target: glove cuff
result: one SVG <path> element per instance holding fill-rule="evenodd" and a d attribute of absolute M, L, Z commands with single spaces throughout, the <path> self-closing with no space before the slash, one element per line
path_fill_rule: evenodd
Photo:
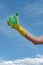
<path fill-rule="evenodd" d="M 23 36 L 24 36 L 28 33 L 20 24 L 17 29 L 18 32 Z"/>

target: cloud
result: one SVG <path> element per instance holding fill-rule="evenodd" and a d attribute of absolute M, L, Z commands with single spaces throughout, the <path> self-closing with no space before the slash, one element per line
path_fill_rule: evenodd
<path fill-rule="evenodd" d="M 40 57 L 36 56 L 36 58 L 24 58 L 24 59 L 18 59 L 14 61 L 2 61 L 0 62 L 0 65 L 43 65 L 43 57 L 41 57 L 41 54 Z M 42 56 L 43 56 L 43 55 Z"/>
<path fill-rule="evenodd" d="M 38 54 L 37 56 L 36 54 L 36 57 L 41 58 L 43 58 L 43 55 Z"/>

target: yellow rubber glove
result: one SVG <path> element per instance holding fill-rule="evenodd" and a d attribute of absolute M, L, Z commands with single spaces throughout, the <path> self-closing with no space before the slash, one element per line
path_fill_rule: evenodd
<path fill-rule="evenodd" d="M 23 36 L 25 36 L 28 32 L 27 33 L 26 29 L 24 29 L 20 24 L 18 28 L 17 29 L 17 31 Z"/>
<path fill-rule="evenodd" d="M 17 30 L 21 35 L 25 36 L 27 33 L 27 31 L 20 25 L 18 21 L 17 14 L 14 16 L 12 16 L 8 18 L 7 22 L 8 26 L 11 26 L 12 28 Z"/>

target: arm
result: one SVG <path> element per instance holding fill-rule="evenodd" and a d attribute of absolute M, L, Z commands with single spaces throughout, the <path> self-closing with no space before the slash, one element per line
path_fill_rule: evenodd
<path fill-rule="evenodd" d="M 27 39 L 34 43 L 35 45 L 39 44 L 43 44 L 43 36 L 41 36 L 37 38 L 33 36 L 33 35 L 28 32 L 19 24 L 17 16 L 19 15 L 17 13 L 15 16 L 8 18 L 7 24 L 13 28 L 14 29 L 15 29 L 23 36 Z"/>
<path fill-rule="evenodd" d="M 19 24 L 16 29 L 20 34 L 33 43 L 34 45 L 43 44 L 43 36 L 41 36 L 37 38 L 35 37 L 27 31 L 25 30 L 27 29 L 25 29 Z M 15 26 L 11 27 L 14 29 L 15 29 Z"/>
<path fill-rule="evenodd" d="M 17 30 L 20 34 L 30 41 L 36 45 L 40 43 L 39 42 L 38 38 L 35 37 L 31 34 L 25 29 L 20 25 L 19 26 Z"/>
<path fill-rule="evenodd" d="M 25 38 L 29 40 L 35 45 L 39 44 L 39 43 L 38 39 L 31 34 L 29 33 L 28 32 L 25 36 Z"/>

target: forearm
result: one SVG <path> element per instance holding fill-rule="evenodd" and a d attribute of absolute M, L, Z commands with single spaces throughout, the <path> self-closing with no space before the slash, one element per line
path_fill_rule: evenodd
<path fill-rule="evenodd" d="M 27 31 L 20 25 L 19 25 L 17 29 L 17 31 L 27 39 L 35 44 L 35 45 L 39 43 L 37 38 L 35 37 Z"/>
<path fill-rule="evenodd" d="M 27 30 L 20 25 L 19 25 L 17 29 L 18 32 L 23 36 L 24 36 L 29 32 Z"/>
<path fill-rule="evenodd" d="M 33 35 L 28 32 L 19 24 L 18 20 L 17 16 L 18 18 L 18 16 L 17 12 L 15 16 L 13 16 L 9 17 L 7 21 L 8 26 L 11 26 L 11 28 L 15 29 L 23 36 L 35 44 L 43 44 L 43 36 L 37 38 L 33 36 Z"/>
<path fill-rule="evenodd" d="M 40 43 L 39 42 L 38 38 L 34 37 L 33 35 L 28 32 L 25 36 L 25 38 L 32 42 L 32 43 L 36 45 Z"/>

